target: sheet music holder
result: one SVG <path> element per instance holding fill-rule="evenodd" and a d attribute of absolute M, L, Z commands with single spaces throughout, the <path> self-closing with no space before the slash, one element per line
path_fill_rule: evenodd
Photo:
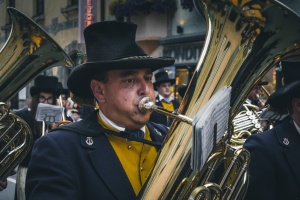
<path fill-rule="evenodd" d="M 36 116 L 36 120 L 41 122 L 43 121 L 47 123 L 53 123 L 62 121 L 62 117 L 63 109 L 64 109 L 62 106 L 52 105 L 41 103 L 39 103 L 37 109 Z"/>
<path fill-rule="evenodd" d="M 221 140 L 227 129 L 229 113 L 230 105 L 231 91 L 231 87 L 225 86 L 212 96 L 208 102 L 203 107 L 195 116 L 193 120 L 193 135 L 192 139 L 191 162 L 191 167 L 192 169 L 200 171 L 204 165 L 213 149 L 216 144 Z"/>

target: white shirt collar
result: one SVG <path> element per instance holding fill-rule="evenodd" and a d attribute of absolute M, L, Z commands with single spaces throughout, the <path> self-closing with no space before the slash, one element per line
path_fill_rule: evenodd
<path fill-rule="evenodd" d="M 300 135 L 300 127 L 296 124 L 294 120 L 293 119 L 294 126 L 295 124 L 296 129 Z"/>
<path fill-rule="evenodd" d="M 104 122 L 104 123 L 113 128 L 119 131 L 125 131 L 125 128 L 123 127 L 121 127 L 116 124 L 105 116 L 101 111 L 99 108 L 99 113 L 100 117 Z M 145 134 L 145 126 L 144 126 L 139 130 L 142 130 Z"/>
<path fill-rule="evenodd" d="M 159 101 L 162 101 L 164 99 L 165 101 L 169 103 L 170 102 L 173 100 L 173 97 L 170 95 L 168 99 L 164 98 L 163 96 L 159 94 L 158 95 Z"/>
<path fill-rule="evenodd" d="M 246 103 L 251 104 L 252 104 L 252 101 L 251 100 L 247 98 L 246 101 Z"/>

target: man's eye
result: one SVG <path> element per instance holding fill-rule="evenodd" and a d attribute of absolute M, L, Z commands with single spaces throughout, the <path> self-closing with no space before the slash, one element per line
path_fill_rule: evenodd
<path fill-rule="evenodd" d="M 134 82 L 134 79 L 129 79 L 125 82 L 129 83 L 129 84 Z"/>
<path fill-rule="evenodd" d="M 147 82 L 151 81 L 152 83 L 152 77 L 145 77 L 145 79 Z"/>

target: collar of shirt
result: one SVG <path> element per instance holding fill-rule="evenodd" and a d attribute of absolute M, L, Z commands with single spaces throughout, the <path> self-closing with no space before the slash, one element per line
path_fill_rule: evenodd
<path fill-rule="evenodd" d="M 251 104 L 252 104 L 252 101 L 251 100 L 247 98 L 246 101 L 246 103 Z"/>
<path fill-rule="evenodd" d="M 167 102 L 169 103 L 170 102 L 174 99 L 173 98 L 170 94 L 169 98 L 167 98 L 167 99 L 163 97 L 163 96 L 159 94 L 158 96 L 159 100 L 160 101 L 164 100 L 163 99 Z"/>
<path fill-rule="evenodd" d="M 105 116 L 101 111 L 99 108 L 99 114 L 101 119 L 102 119 L 104 123 L 113 128 L 119 131 L 125 131 L 125 128 L 123 127 L 121 127 L 116 124 Z M 142 130 L 145 134 L 145 126 L 144 126 L 139 130 Z"/>
<path fill-rule="evenodd" d="M 296 129 L 300 135 L 300 128 L 293 119 L 294 126 L 295 124 Z"/>

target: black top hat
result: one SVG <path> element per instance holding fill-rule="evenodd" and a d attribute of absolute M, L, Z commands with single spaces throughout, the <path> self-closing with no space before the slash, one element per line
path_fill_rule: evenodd
<path fill-rule="evenodd" d="M 268 85 L 268 81 L 260 81 L 257 85 L 259 86 Z"/>
<path fill-rule="evenodd" d="M 298 62 L 282 62 L 282 66 L 284 81 L 284 85 L 272 94 L 270 96 L 267 101 L 267 104 L 270 104 L 271 108 L 276 111 L 280 112 L 287 109 L 293 97 L 294 98 L 300 98 L 300 63 Z"/>
<path fill-rule="evenodd" d="M 69 96 L 69 90 L 65 88 L 63 88 L 63 86 L 61 82 L 58 82 L 57 85 L 57 91 L 56 92 L 57 96 L 61 96 L 59 95 L 64 94 L 67 96 Z"/>
<path fill-rule="evenodd" d="M 44 92 L 56 94 L 57 89 L 57 85 L 58 79 L 57 77 L 51 76 L 39 75 L 39 76 L 35 78 L 34 83 L 34 87 L 33 85 L 30 89 L 30 95 L 33 96 L 39 93 L 40 92 Z"/>
<path fill-rule="evenodd" d="M 83 98 L 94 98 L 90 86 L 90 81 L 94 78 L 95 74 L 104 71 L 116 69 L 134 69 L 151 68 L 153 71 L 160 68 L 173 65 L 175 59 L 171 58 L 154 58 L 145 53 L 138 45 L 135 40 L 137 25 L 130 22 L 112 21 L 108 21 L 104 22 L 100 22 L 89 25 L 88 27 L 84 29 L 84 34 L 86 46 L 87 62 L 77 66 L 72 70 L 68 79 L 67 84 L 70 91 L 77 96 Z"/>
<path fill-rule="evenodd" d="M 156 89 L 156 88 L 159 84 L 167 82 L 170 82 L 172 86 L 175 82 L 175 79 L 170 79 L 167 72 L 165 71 L 159 71 L 161 72 L 157 72 L 155 75 L 155 82 L 153 83 L 155 91 Z"/>
<path fill-rule="evenodd" d="M 79 109 L 73 109 L 72 108 L 71 113 L 78 113 L 76 114 L 81 115 L 81 110 Z"/>

